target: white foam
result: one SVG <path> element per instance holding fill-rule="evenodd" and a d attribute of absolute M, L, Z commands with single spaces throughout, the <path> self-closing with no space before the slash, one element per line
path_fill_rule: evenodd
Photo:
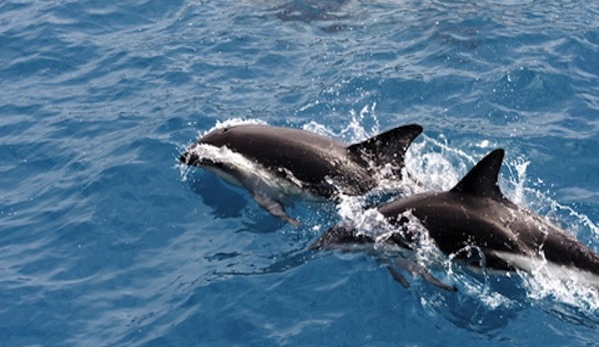
<path fill-rule="evenodd" d="M 363 141 L 380 133 L 379 121 L 375 111 L 376 107 L 376 102 L 371 105 L 364 106 L 357 114 L 353 109 L 349 114 L 350 118 L 348 124 L 342 128 L 335 130 L 317 122 L 311 121 L 302 127 L 305 130 L 314 132 L 321 135 L 339 139 L 349 144 Z M 366 130 L 365 123 L 372 123 L 369 130 Z"/>
<path fill-rule="evenodd" d="M 452 147 L 442 135 L 435 139 L 423 133 L 409 148 L 406 154 L 404 174 L 401 181 L 390 179 L 383 182 L 377 191 L 399 187 L 407 195 L 423 192 L 447 190 L 452 188 L 459 180 L 485 153 L 479 150 L 487 150 L 499 146 L 489 141 L 484 141 L 472 144 L 472 148 L 477 149 L 477 155 L 471 155 L 468 151 Z M 520 206 L 536 211 L 545 217 L 550 216 L 568 226 L 567 230 L 576 236 L 595 243 L 595 252 L 599 239 L 599 227 L 585 215 L 552 199 L 550 193 L 542 191 L 543 183 L 542 178 L 530 178 L 527 174 L 529 166 L 535 164 L 524 158 L 511 158 L 509 152 L 503 164 L 500 186 L 507 197 Z M 599 309 L 598 291 L 588 283 L 595 283 L 595 278 L 586 274 L 542 263 L 535 263 L 521 258 L 523 266 L 528 261 L 530 273 L 522 274 L 524 289 L 531 300 L 551 299 L 564 304 L 591 311 Z M 303 129 L 351 143 L 362 141 L 379 133 L 379 122 L 375 112 L 376 104 L 364 106 L 359 112 L 352 111 L 347 125 L 334 129 L 314 121 L 304 124 Z M 340 199 L 337 210 L 342 219 L 359 226 L 361 232 L 367 233 L 382 241 L 391 230 L 376 209 L 364 209 L 366 197 L 345 197 Z M 468 280 L 463 280 L 463 284 L 469 294 L 479 297 L 484 304 L 491 308 L 501 305 L 511 305 L 510 299 L 485 287 L 481 287 Z M 248 169 L 254 164 L 238 155 L 229 151 L 216 152 L 209 148 L 204 154 L 216 156 L 223 160 L 227 160 Z M 431 260 L 426 257 L 438 257 L 439 251 L 430 242 L 430 249 L 424 241 L 423 247 L 416 252 L 418 259 L 431 265 Z M 215 129 L 238 124 L 266 124 L 258 119 L 243 119 L 235 118 L 218 123 L 206 133 Z M 469 277 L 467 273 L 455 272 L 446 256 L 446 262 L 441 265 L 453 281 L 459 281 Z M 331 225 L 324 225 L 320 229 L 327 228 Z M 534 181 L 532 188 L 527 186 Z M 263 177 L 263 172 L 257 176 Z"/>
<path fill-rule="evenodd" d="M 522 274 L 524 279 L 528 297 L 535 301 L 550 300 L 555 300 L 560 304 L 577 307 L 579 309 L 588 314 L 596 314 L 599 307 L 599 278 L 593 274 L 541 261 L 537 263 L 538 266 L 532 272 Z M 599 316 L 595 316 L 595 319 L 599 320 Z"/>
<path fill-rule="evenodd" d="M 406 154 L 404 174 L 401 187 L 406 195 L 430 191 L 439 191 L 451 189 L 459 180 L 486 153 L 481 152 L 473 156 L 466 151 L 450 146 L 442 136 L 434 139 L 423 133 L 410 147 Z M 504 161 L 500 181 L 502 192 L 516 204 L 536 212 L 558 224 L 567 226 L 566 230 L 579 238 L 591 241 L 589 246 L 595 250 L 599 241 L 599 227 L 585 215 L 554 200 L 544 189 L 542 178 L 528 178 L 528 167 L 535 164 L 524 158 L 511 158 L 509 152 Z M 589 312 L 599 309 L 599 292 L 595 285 L 597 280 L 596 276 L 551 264 L 534 262 L 529 259 L 511 259 L 521 261 L 523 267 L 531 272 L 522 275 L 524 289 L 529 298 L 534 300 L 551 299 L 557 302 L 580 308 Z M 341 199 L 338 209 L 342 218 L 356 223 L 364 233 L 370 233 L 382 240 L 389 230 L 372 209 L 366 210 L 361 209 L 364 199 L 354 198 Z M 478 287 L 466 281 L 464 284 L 471 295 L 478 295 L 483 303 L 491 308 L 500 305 L 512 305 L 510 299 L 485 287 Z M 416 253 L 422 261 L 436 252 L 426 247 Z M 472 144 L 473 148 L 488 149 L 499 146 L 487 141 Z M 453 273 L 453 267 L 447 266 L 448 275 L 456 281 L 469 275 Z M 360 121 L 359 117 L 354 117 L 351 122 Z M 527 186 L 534 181 L 532 188 Z"/>
<path fill-rule="evenodd" d="M 267 122 L 257 119 L 249 119 L 235 118 L 231 118 L 221 122 L 217 120 L 216 125 L 206 131 L 200 133 L 200 137 L 209 133 L 215 130 L 238 125 L 251 124 L 257 124 L 266 125 Z"/>

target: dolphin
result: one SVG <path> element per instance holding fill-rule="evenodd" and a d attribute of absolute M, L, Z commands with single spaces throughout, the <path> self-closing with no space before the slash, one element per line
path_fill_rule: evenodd
<path fill-rule="evenodd" d="M 362 142 L 350 145 L 335 140 L 306 130 L 257 124 L 242 124 L 218 128 L 203 136 L 180 156 L 180 162 L 190 166 L 198 166 L 214 172 L 231 183 L 245 187 L 251 194 L 257 203 L 272 214 L 294 225 L 300 223 L 285 212 L 284 205 L 291 197 L 300 196 L 321 199 L 335 200 L 340 194 L 355 196 L 364 194 L 376 187 L 379 182 L 376 175 L 386 167 L 394 177 L 401 177 L 405 153 L 409 145 L 423 130 L 421 126 L 414 124 L 394 128 Z"/>
<path fill-rule="evenodd" d="M 385 243 L 410 249 L 419 236 L 417 229 L 409 226 L 414 219 L 425 228 L 429 238 L 445 254 L 474 268 L 491 270 L 532 272 L 539 269 L 539 265 L 545 264 L 563 273 L 576 274 L 578 278 L 599 288 L 599 256 L 573 236 L 534 213 L 518 206 L 504 196 L 498 185 L 498 176 L 504 155 L 504 149 L 496 149 L 476 164 L 454 188 L 448 191 L 423 193 L 392 201 L 378 207 L 378 211 L 394 230 L 383 238 Z M 310 246 L 311 249 L 329 249 L 352 245 L 374 243 L 375 239 L 348 225 L 341 223 L 329 230 Z M 419 268 L 410 270 L 414 273 L 429 276 L 426 272 Z"/>

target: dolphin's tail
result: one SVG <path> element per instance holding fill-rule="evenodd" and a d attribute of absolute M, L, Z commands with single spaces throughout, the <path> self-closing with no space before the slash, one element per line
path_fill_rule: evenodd
<path fill-rule="evenodd" d="M 422 126 L 414 124 L 394 128 L 362 142 L 351 145 L 348 148 L 349 152 L 354 156 L 355 160 L 362 163 L 367 167 L 371 166 L 373 163 L 375 167 L 381 167 L 387 164 L 391 164 L 394 174 L 399 176 L 403 167 L 405 155 L 408 148 L 413 141 L 423 130 Z"/>

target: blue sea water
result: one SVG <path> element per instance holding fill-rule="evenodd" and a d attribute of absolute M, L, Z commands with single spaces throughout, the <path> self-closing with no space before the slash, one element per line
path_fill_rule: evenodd
<path fill-rule="evenodd" d="M 447 293 L 409 275 L 410 288 L 404 289 L 376 262 L 364 254 L 310 253 L 305 248 L 344 215 L 343 205 L 298 203 L 288 211 L 302 221 L 301 228 L 287 225 L 264 212 L 243 189 L 230 186 L 208 172 L 180 168 L 177 155 L 203 133 L 220 123 L 237 119 L 314 130 L 351 143 L 402 124 L 420 123 L 426 130 L 409 151 L 407 166 L 430 189 L 448 189 L 482 156 L 497 146 L 507 150 L 501 185 L 510 198 L 561 225 L 594 250 L 599 251 L 599 6 L 596 1 L 341 0 L 145 1 L 4 1 L 0 5 L 0 346 L 481 346 L 599 346 L 599 297 L 574 284 L 553 283 L 543 277 L 476 275 L 458 267 L 441 276 L 458 287 L 459 293 Z"/>

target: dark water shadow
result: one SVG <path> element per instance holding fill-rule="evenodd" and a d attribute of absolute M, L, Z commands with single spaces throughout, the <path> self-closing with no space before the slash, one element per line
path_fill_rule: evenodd
<path fill-rule="evenodd" d="M 210 208 L 213 216 L 217 218 L 238 218 L 242 216 L 242 212 L 249 202 L 242 193 L 236 191 L 225 183 L 215 175 L 207 172 L 199 172 L 197 173 L 190 173 L 188 177 L 188 184 L 191 190 L 200 196 L 204 204 Z"/>
<path fill-rule="evenodd" d="M 267 266 L 250 271 L 245 272 L 241 271 L 219 271 L 214 273 L 221 276 L 225 275 L 248 276 L 258 276 L 271 274 L 282 273 L 293 269 L 308 263 L 309 262 L 322 257 L 322 255 L 314 252 L 305 250 L 299 251 L 295 250 L 284 254 L 279 254 L 275 256 L 280 259 Z"/>
<path fill-rule="evenodd" d="M 588 328 L 599 332 L 599 313 L 592 309 L 585 309 L 561 302 L 546 302 L 541 305 L 541 307 L 544 311 L 560 320 L 571 324 Z"/>
<path fill-rule="evenodd" d="M 321 1 L 313 0 L 294 0 L 275 6 L 269 10 L 280 20 L 286 22 L 302 22 L 316 25 L 323 31 L 327 33 L 332 33 L 344 30 L 350 26 L 349 20 L 352 18 L 343 8 L 351 1 L 347 0 L 325 0 Z"/>
<path fill-rule="evenodd" d="M 278 18 L 284 21 L 296 21 L 309 22 L 329 20 L 336 20 L 348 18 L 348 15 L 341 13 L 342 7 L 349 3 L 349 0 L 294 0 L 272 8 L 276 13 Z"/>
<path fill-rule="evenodd" d="M 441 316 L 457 328 L 465 330 L 490 340 L 501 341 L 508 338 L 505 334 L 506 328 L 514 321 L 521 320 L 521 316 L 537 305 L 530 300 L 524 279 L 520 274 L 514 272 L 478 271 L 474 272 L 462 264 L 454 263 L 451 267 L 450 275 L 458 289 L 458 293 L 449 293 L 438 290 L 425 283 L 415 286 L 415 294 L 423 299 L 421 301 L 423 309 L 431 316 Z"/>

